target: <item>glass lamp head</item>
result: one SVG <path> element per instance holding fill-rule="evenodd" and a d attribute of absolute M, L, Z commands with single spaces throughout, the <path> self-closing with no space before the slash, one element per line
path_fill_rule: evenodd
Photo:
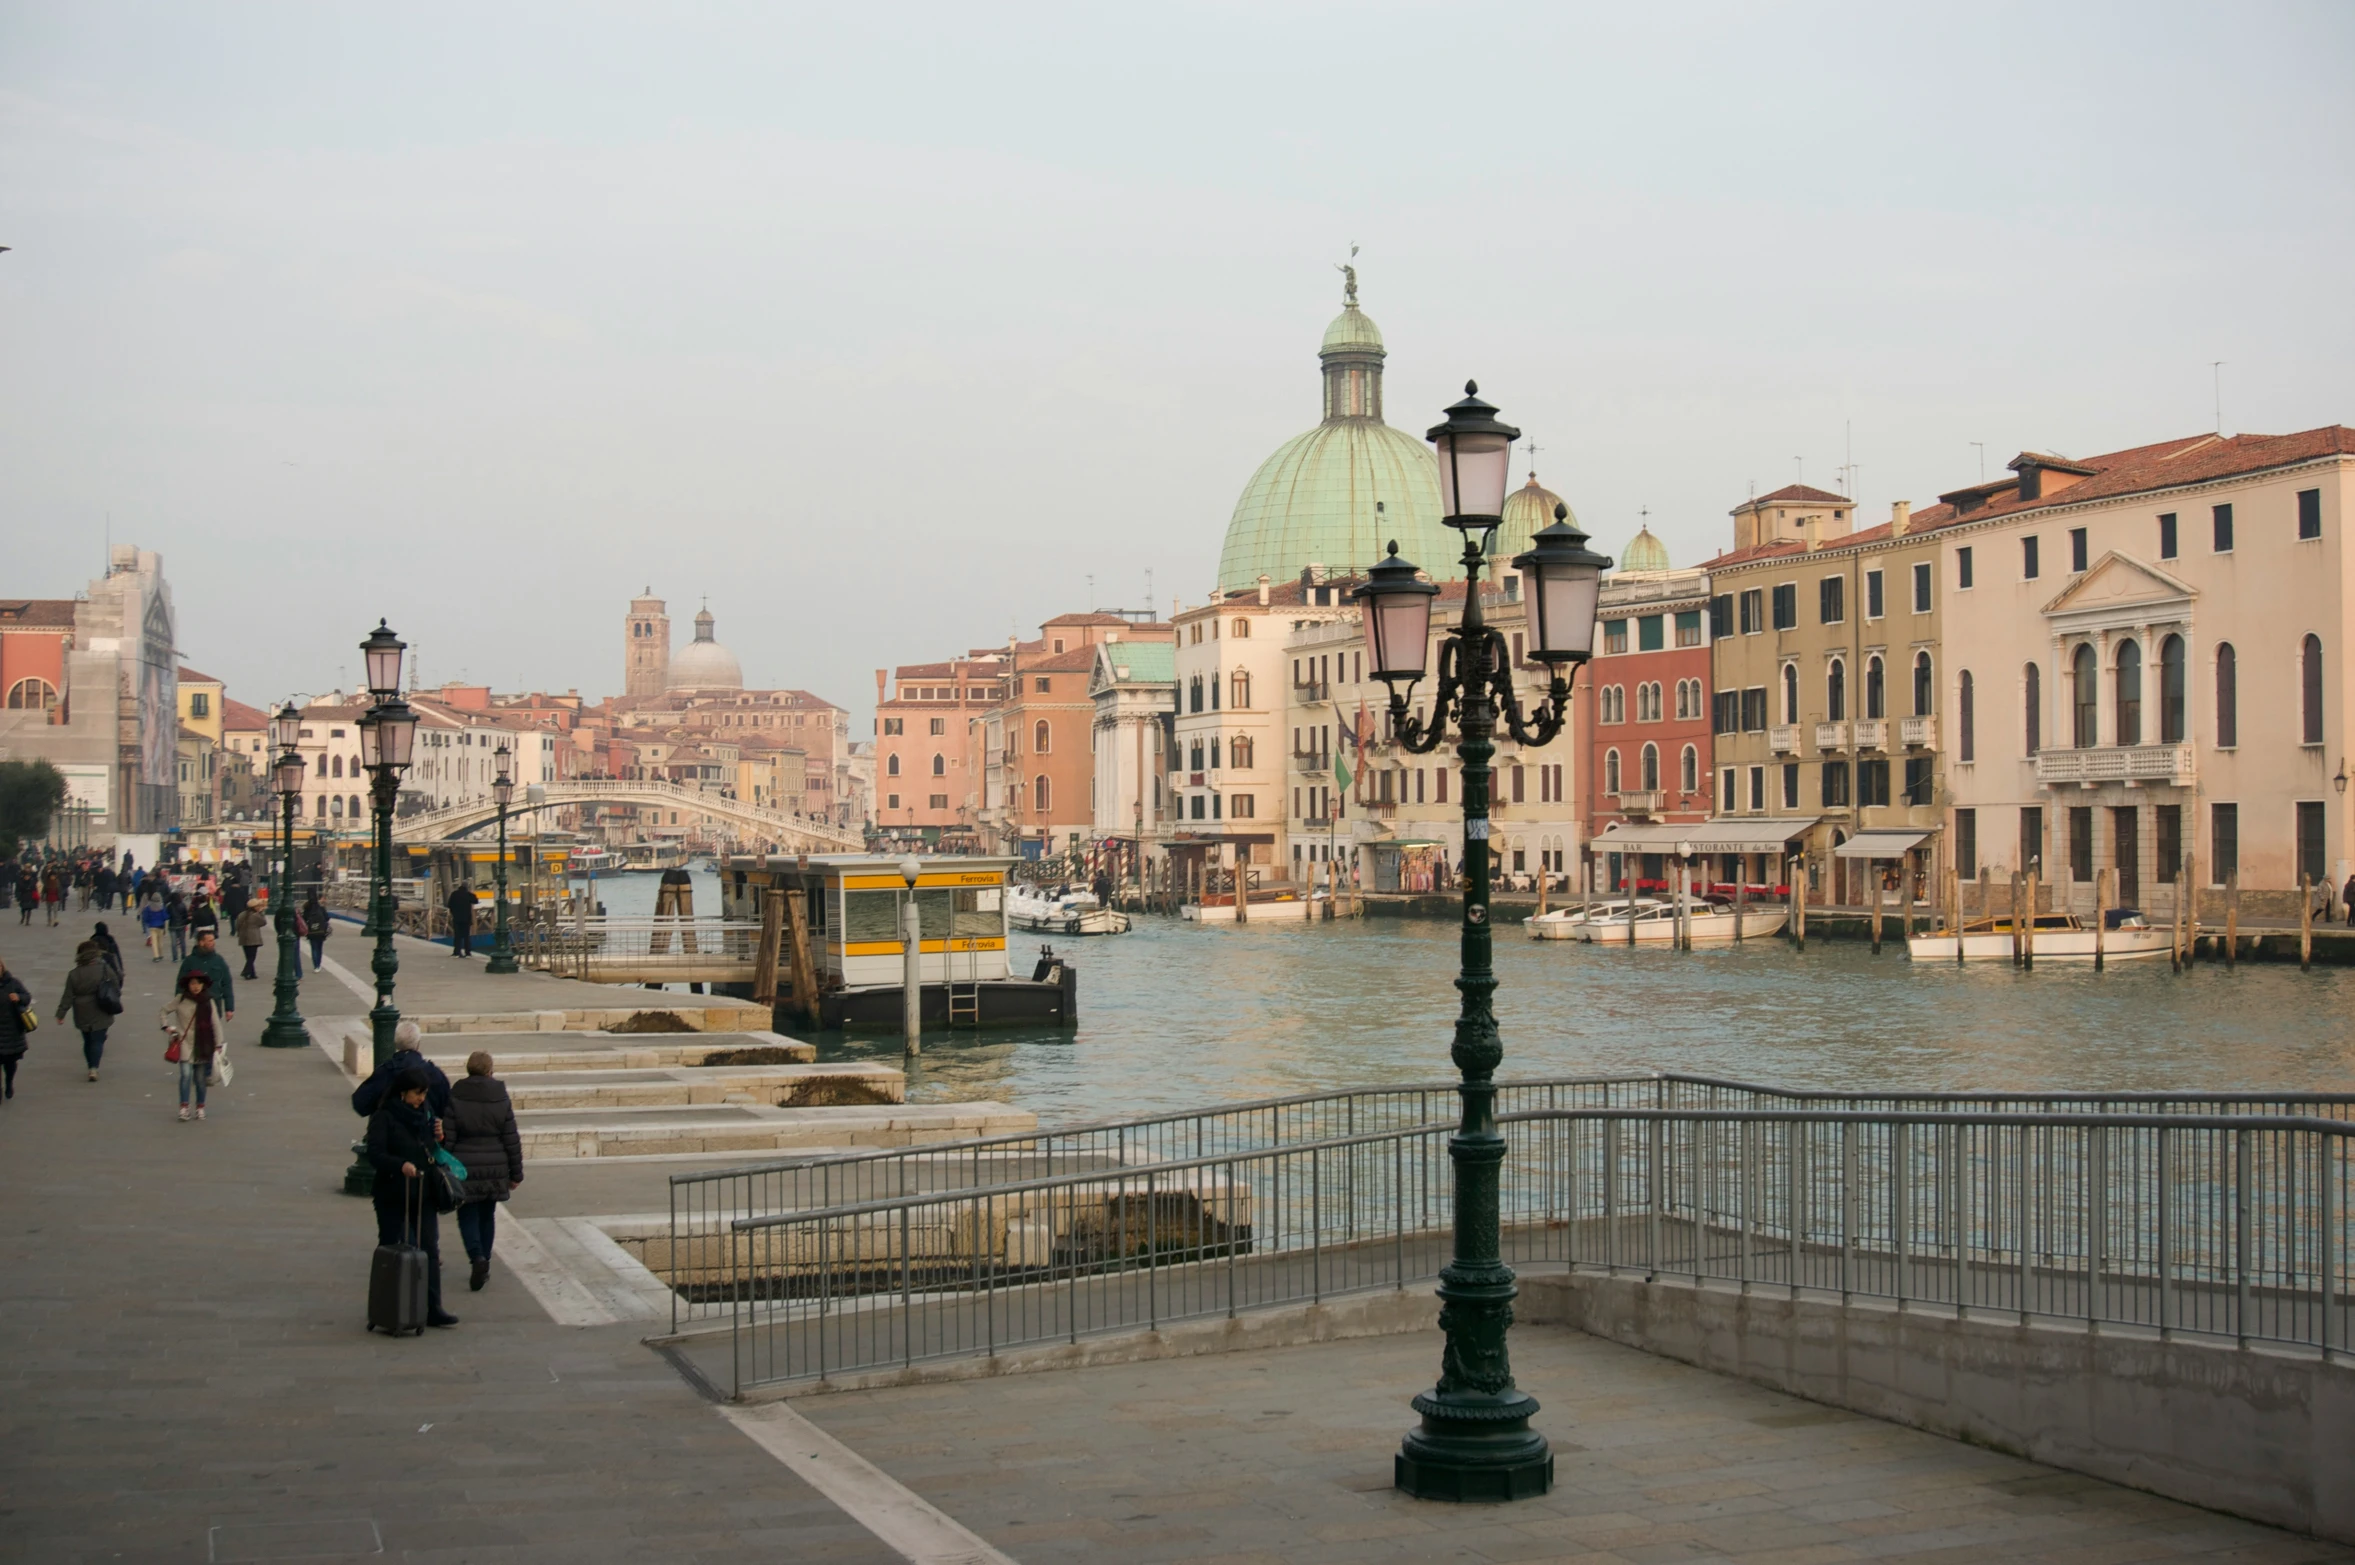
<path fill-rule="evenodd" d="M 381 703 L 368 714 L 376 719 L 378 757 L 377 764 L 397 773 L 406 770 L 411 764 L 414 738 L 418 722 L 415 710 L 397 696 Z"/>
<path fill-rule="evenodd" d="M 901 861 L 898 867 L 905 883 L 911 889 L 915 887 L 921 874 L 921 862 L 912 856 Z"/>
<path fill-rule="evenodd" d="M 1390 683 L 1418 681 L 1426 671 L 1431 613 L 1439 586 L 1423 579 L 1417 567 L 1399 557 L 1397 541 L 1391 540 L 1387 557 L 1372 567 L 1365 582 L 1352 590 L 1351 597 L 1362 604 L 1373 677 Z"/>
<path fill-rule="evenodd" d="M 1444 523 L 1461 530 L 1484 530 L 1498 526 L 1509 482 L 1510 446 L 1521 431 L 1496 419 L 1497 408 L 1478 397 L 1476 382 L 1466 381 L 1466 397 L 1447 409 L 1447 420 L 1429 429 L 1426 438 L 1433 443 L 1438 464 Z"/>
<path fill-rule="evenodd" d="M 1555 665 L 1584 663 L 1591 657 L 1599 603 L 1600 577 L 1613 561 L 1587 547 L 1587 536 L 1568 521 L 1567 505 L 1556 505 L 1555 523 L 1534 535 L 1531 548 L 1511 562 L 1523 575 L 1531 625 L 1530 659 Z"/>
<path fill-rule="evenodd" d="M 380 618 L 379 626 L 359 645 L 364 656 L 368 688 L 380 701 L 398 694 L 405 644 Z"/>
<path fill-rule="evenodd" d="M 294 750 L 299 740 L 302 715 L 300 708 L 290 699 L 270 720 L 271 742 L 281 752 Z"/>
<path fill-rule="evenodd" d="M 308 776 L 308 764 L 299 753 L 289 750 L 280 755 L 273 767 L 273 783 L 275 792 L 282 798 L 300 796 L 304 791 Z"/>

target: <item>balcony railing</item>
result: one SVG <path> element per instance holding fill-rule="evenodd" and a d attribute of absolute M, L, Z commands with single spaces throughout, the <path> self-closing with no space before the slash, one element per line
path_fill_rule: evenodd
<path fill-rule="evenodd" d="M 1910 748 L 1936 748 L 1936 717 L 1928 715 L 1903 717 L 1900 721 L 1900 738 L 1903 745 Z"/>
<path fill-rule="evenodd" d="M 1816 723 L 1814 731 L 1814 744 L 1819 751 L 1835 752 L 1845 750 L 1848 746 L 1848 724 L 1844 721 Z"/>
<path fill-rule="evenodd" d="M 1885 720 L 1858 720 L 1855 725 L 1856 745 L 1859 750 L 1882 750 L 1887 748 L 1887 724 Z"/>
<path fill-rule="evenodd" d="M 1614 796 L 1622 813 L 1633 815 L 1654 815 L 1664 809 L 1666 796 L 1664 790 L 1637 790 L 1620 792 Z"/>
<path fill-rule="evenodd" d="M 1768 731 L 1771 752 L 1777 754 L 1798 754 L 1800 749 L 1800 726 L 1794 723 L 1771 726 Z"/>
<path fill-rule="evenodd" d="M 1328 701 L 1330 697 L 1330 681 L 1305 681 L 1296 683 L 1293 687 L 1296 700 L 1302 703 L 1316 703 Z"/>
<path fill-rule="evenodd" d="M 2195 778 L 2195 755 L 2190 744 L 2043 750 L 2036 757 L 2038 782 L 2049 785 L 2077 784 L 2090 787 L 2101 783 L 2129 781 L 2187 785 Z"/>
<path fill-rule="evenodd" d="M 1309 774 L 1316 775 L 1330 772 L 1332 765 L 1332 752 L 1319 750 L 1293 750 L 1294 770 Z"/>

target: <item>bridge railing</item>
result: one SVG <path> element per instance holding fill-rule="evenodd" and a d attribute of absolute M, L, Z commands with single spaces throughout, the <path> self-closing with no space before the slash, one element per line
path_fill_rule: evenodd
<path fill-rule="evenodd" d="M 762 928 L 759 923 L 712 917 L 599 917 L 571 920 L 535 921 L 513 934 L 518 961 L 533 970 L 580 978 L 607 977 L 612 969 L 625 966 L 646 976 L 628 981 L 659 981 L 662 969 L 707 969 L 718 965 L 741 964 L 748 970 L 756 960 Z"/>
<path fill-rule="evenodd" d="M 1576 1107 L 1504 1115 L 1503 1256 L 1520 1271 L 1594 1269 L 1948 1309 L 2339 1352 L 2349 1329 L 2348 1210 L 2355 1124 L 2298 1115 Z M 735 1389 L 985 1354 L 1428 1281 L 1448 1259 L 1453 1189 L 1447 1124 L 1418 1124 L 1129 1167 L 1108 1167 L 735 1220 L 722 1243 L 666 1258 L 674 1286 L 726 1298 Z"/>

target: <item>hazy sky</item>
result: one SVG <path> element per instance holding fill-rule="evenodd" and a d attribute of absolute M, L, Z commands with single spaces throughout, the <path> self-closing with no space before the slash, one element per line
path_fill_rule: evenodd
<path fill-rule="evenodd" d="M 1680 564 L 1717 550 L 1749 485 L 1834 484 L 1851 437 L 1864 519 L 1976 479 L 2025 446 L 2081 454 L 2208 429 L 2218 359 L 2226 429 L 2280 431 L 2354 419 L 2355 6 L 1859 7 L 1227 5 L 1094 6 L 38 5 L 0 3 L 0 294 L 0 594 L 68 595 L 100 569 L 105 535 L 163 551 L 188 658 L 252 702 L 353 676 L 356 641 L 381 614 L 420 648 L 426 678 L 617 691 L 625 599 L 650 583 L 685 627 L 704 594 L 753 683 L 809 686 L 866 717 L 875 666 L 991 643 L 1071 608 L 1205 597 L 1233 501 L 1261 459 L 1318 416 L 1315 349 L 1355 240 L 1366 306 L 1388 337 L 1390 421 L 1420 433 L 1468 375 L 1542 446 L 1539 470 L 1614 552 L 1646 509 Z"/>

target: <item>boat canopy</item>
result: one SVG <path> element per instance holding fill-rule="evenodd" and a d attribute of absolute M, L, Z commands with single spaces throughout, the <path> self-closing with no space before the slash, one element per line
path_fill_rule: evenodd
<path fill-rule="evenodd" d="M 1835 848 L 1834 856 L 1838 858 L 1875 860 L 1902 858 L 1934 833 L 1934 829 L 1889 828 L 1863 830 Z"/>
<path fill-rule="evenodd" d="M 1613 822 L 1601 835 L 1590 839 L 1589 848 L 1601 851 L 1623 851 L 1677 854 L 1737 853 L 1782 853 L 1792 840 L 1816 826 L 1821 816 L 1718 820 L 1682 824 Z"/>

